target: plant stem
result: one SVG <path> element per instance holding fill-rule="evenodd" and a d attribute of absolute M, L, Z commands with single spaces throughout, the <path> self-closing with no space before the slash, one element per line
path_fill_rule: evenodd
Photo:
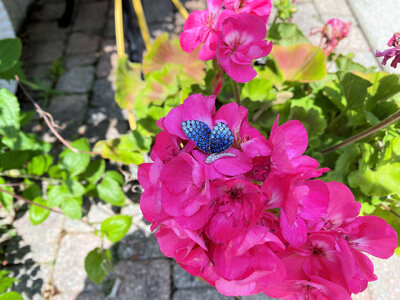
<path fill-rule="evenodd" d="M 1 172 L 0 171 L 0 176 L 11 178 L 21 178 L 21 179 L 25 178 L 37 180 L 43 181 L 47 181 L 51 184 L 57 183 L 61 183 L 63 181 L 56 179 L 47 177 L 43 177 L 34 175 L 25 174 L 13 175 Z M 17 184 L 20 185 L 20 183 Z"/>
<path fill-rule="evenodd" d="M 327 148 L 322 150 L 321 152 L 322 154 L 326 154 L 353 143 L 375 133 L 381 129 L 399 120 L 400 118 L 400 109 L 399 111 L 384 120 L 378 124 L 364 131 L 359 134 L 352 137 L 336 145 Z"/>
<path fill-rule="evenodd" d="M 232 79 L 231 78 L 232 84 L 232 85 L 234 97 L 236 101 L 236 102 L 239 106 L 241 105 L 240 92 L 239 86 L 237 82 Z"/>
<path fill-rule="evenodd" d="M 379 205 L 385 210 L 386 210 L 393 214 L 397 217 L 400 218 L 400 216 L 397 212 L 393 210 L 389 207 L 383 204 Z"/>
<path fill-rule="evenodd" d="M 48 207 L 32 201 L 23 197 L 10 192 L 6 190 L 0 188 L 0 192 L 5 193 L 12 196 L 13 197 L 19 200 L 21 200 L 29 204 L 34 205 L 41 208 L 48 210 L 52 212 L 64 215 L 64 214 L 62 211 Z"/>

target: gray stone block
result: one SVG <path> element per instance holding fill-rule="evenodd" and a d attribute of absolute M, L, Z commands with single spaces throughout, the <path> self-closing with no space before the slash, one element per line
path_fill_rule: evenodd
<path fill-rule="evenodd" d="M 49 216 L 44 222 L 36 226 L 32 225 L 29 219 L 29 213 L 25 213 L 23 217 L 16 220 L 13 224 L 18 234 L 22 239 L 22 244 L 30 246 L 30 257 L 36 262 L 50 262 L 55 260 L 58 244 L 59 236 L 62 230 L 64 220 L 64 216 L 58 214 L 52 213 Z"/>
<path fill-rule="evenodd" d="M 149 24 L 155 23 L 159 23 L 172 22 L 173 20 L 173 15 L 174 7 L 172 1 L 147 0 L 143 1 L 142 2 L 142 3 L 147 22 Z"/>
<path fill-rule="evenodd" d="M 189 12 L 193 11 L 194 10 L 203 10 L 207 8 L 206 5 L 205 1 L 193 0 L 182 0 L 182 3 Z"/>
<path fill-rule="evenodd" d="M 67 28 L 60 28 L 56 22 L 36 22 L 28 25 L 26 33 L 31 41 L 46 41 L 65 40 L 68 30 Z"/>
<path fill-rule="evenodd" d="M 104 295 L 104 294 L 97 292 L 84 292 L 80 293 L 70 293 L 58 294 L 52 297 L 52 300 L 104 300 L 106 299 Z"/>
<path fill-rule="evenodd" d="M 173 278 L 174 286 L 178 288 L 178 289 L 185 288 L 210 287 L 208 286 L 211 286 L 207 283 L 192 275 L 187 272 L 176 263 L 174 261 L 173 266 Z"/>
<path fill-rule="evenodd" d="M 98 51 L 98 49 L 100 41 L 100 36 L 96 35 L 92 35 L 84 33 L 74 33 L 70 36 L 66 52 L 67 52 L 68 55 L 73 54 L 81 54 L 94 53 Z"/>
<path fill-rule="evenodd" d="M 85 66 L 83 67 L 75 67 L 69 70 L 62 75 L 59 79 L 57 85 L 57 90 L 66 93 L 87 93 L 92 87 L 94 76 L 95 69 L 91 66 Z"/>
<path fill-rule="evenodd" d="M 88 97 L 86 94 L 80 95 L 71 95 L 57 96 L 52 98 L 48 111 L 52 114 L 54 119 L 56 123 L 62 127 L 61 133 L 64 138 L 70 139 L 76 135 L 79 127 L 82 123 L 84 118 L 88 103 Z"/>
<path fill-rule="evenodd" d="M 44 2 L 39 4 L 36 9 L 32 16 L 33 21 L 34 20 L 41 21 L 53 21 L 57 20 L 63 15 L 65 8 L 65 1 L 58 2 L 56 1 L 47 1 L 49 2 Z"/>
<path fill-rule="evenodd" d="M 171 282 L 170 263 L 168 259 L 153 259 L 151 260 L 123 261 L 118 263 L 114 268 L 113 275 L 121 280 L 116 299 L 146 299 L 169 300 L 171 291 Z"/>
<path fill-rule="evenodd" d="M 33 42 L 25 45 L 23 53 L 23 59 L 26 63 L 28 65 L 48 64 L 59 58 L 63 55 L 64 44 L 63 41 L 49 41 L 45 42 Z"/>
<path fill-rule="evenodd" d="M 67 56 L 65 60 L 65 67 L 68 69 L 70 69 L 74 67 L 81 66 L 93 65 L 96 61 L 97 59 L 97 55 L 94 53 L 88 53 L 90 54 L 73 55 Z"/>
<path fill-rule="evenodd" d="M 77 16 L 73 28 L 74 31 L 83 31 L 81 30 L 90 31 L 99 31 L 103 28 L 106 21 L 106 15 L 108 7 L 108 2 L 89 2 L 87 3 L 83 2 L 79 4 Z"/>
<path fill-rule="evenodd" d="M 53 282 L 55 286 L 60 292 L 69 293 L 80 292 L 84 290 L 85 286 L 85 280 L 87 277 L 84 267 L 84 260 L 88 252 L 101 245 L 101 238 L 92 234 L 75 234 L 73 235 L 67 235 L 62 239 L 54 269 L 53 278 Z"/>
<path fill-rule="evenodd" d="M 228 297 L 218 293 L 216 289 L 212 288 L 196 288 L 192 289 L 178 289 L 173 295 L 173 300 L 188 300 L 186 299 L 195 300 L 222 300 L 235 299 L 235 297 Z"/>
<path fill-rule="evenodd" d="M 96 77 L 101 78 L 105 77 L 111 80 L 111 79 L 115 77 L 114 72 L 115 74 L 116 65 L 117 67 L 118 56 L 116 52 L 110 52 L 112 53 L 103 54 L 100 58 L 96 71 Z"/>
<path fill-rule="evenodd" d="M 141 237 L 141 230 L 139 233 L 129 234 L 118 244 L 118 257 L 125 260 L 134 258 L 135 259 L 140 259 L 140 260 L 152 258 L 164 258 L 165 256 L 161 251 L 158 244 L 156 239 L 154 236 L 146 237 Z"/>
<path fill-rule="evenodd" d="M 310 36 L 310 29 L 315 28 L 321 28 L 323 25 L 321 21 L 317 11 L 312 3 L 299 3 L 297 6 L 299 10 L 296 14 L 293 15 L 293 24 L 294 22 L 308 39 L 314 44 L 318 44 L 320 39 L 319 35 Z"/>
<path fill-rule="evenodd" d="M 346 2 L 346 0 L 315 0 L 314 3 L 318 11 L 321 15 L 333 15 L 337 17 L 344 16 L 349 16 L 353 15 L 349 7 Z"/>

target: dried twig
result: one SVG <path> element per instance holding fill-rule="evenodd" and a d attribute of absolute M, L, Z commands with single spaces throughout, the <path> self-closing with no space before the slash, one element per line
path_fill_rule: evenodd
<path fill-rule="evenodd" d="M 87 151 L 82 151 L 77 149 L 73 147 L 56 131 L 55 127 L 59 127 L 58 126 L 54 126 L 54 122 L 53 118 L 50 113 L 47 112 L 42 109 L 39 105 L 32 97 L 21 82 L 18 76 L 15 77 L 22 91 L 30 102 L 34 105 L 36 111 L 44 120 L 48 127 L 57 139 L 68 148 L 75 153 L 79 153 L 88 154 L 96 156 L 97 155 L 101 155 L 100 153 Z"/>

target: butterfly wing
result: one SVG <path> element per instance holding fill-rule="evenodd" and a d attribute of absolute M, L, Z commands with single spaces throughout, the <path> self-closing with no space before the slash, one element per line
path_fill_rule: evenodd
<path fill-rule="evenodd" d="M 234 139 L 232 133 L 229 128 L 226 124 L 222 122 L 218 122 L 213 129 L 210 136 L 210 152 L 213 153 L 219 153 L 224 151 L 229 148 L 232 144 Z"/>
<path fill-rule="evenodd" d="M 190 140 L 194 141 L 196 146 L 203 151 L 207 153 L 210 153 L 210 143 L 209 145 L 211 131 L 206 123 L 200 121 L 192 120 L 187 120 L 189 121 L 184 121 L 180 124 L 185 134 Z"/>

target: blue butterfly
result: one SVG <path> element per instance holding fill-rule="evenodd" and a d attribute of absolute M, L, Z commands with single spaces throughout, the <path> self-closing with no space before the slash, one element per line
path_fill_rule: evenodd
<path fill-rule="evenodd" d="M 206 159 L 206 163 L 209 164 L 220 158 L 229 156 L 233 157 L 237 155 L 231 153 L 221 153 L 226 150 L 232 145 L 234 138 L 232 133 L 229 128 L 226 124 L 222 122 L 218 122 L 215 126 L 212 131 L 210 129 L 206 123 L 200 121 L 194 120 L 188 120 L 181 123 L 182 128 L 187 137 L 191 140 L 194 141 L 196 146 L 202 151 L 210 154 Z"/>

